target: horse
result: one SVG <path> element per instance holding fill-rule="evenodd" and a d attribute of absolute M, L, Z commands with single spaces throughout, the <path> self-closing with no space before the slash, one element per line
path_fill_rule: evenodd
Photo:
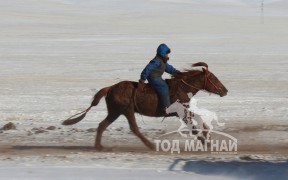
<path fill-rule="evenodd" d="M 104 87 L 95 94 L 92 102 L 88 108 L 82 112 L 70 117 L 61 124 L 66 125 L 71 125 L 80 122 L 90 110 L 90 109 L 98 104 L 101 98 L 105 96 L 106 104 L 108 113 L 105 119 L 99 123 L 95 140 L 95 150 L 103 150 L 104 147 L 101 144 L 102 135 L 106 128 L 114 122 L 120 115 L 124 115 L 127 119 L 131 130 L 149 149 L 154 149 L 154 144 L 144 137 L 139 130 L 135 116 L 135 112 L 145 116 L 154 117 L 177 116 L 176 112 L 168 115 L 159 108 L 159 101 L 156 93 L 149 84 L 145 84 L 141 91 L 138 88 L 138 82 L 128 81 L 122 81 L 109 87 Z M 208 65 L 202 61 L 191 65 L 193 67 L 198 67 L 202 68 L 202 71 L 193 69 L 185 69 L 182 73 L 172 74 L 171 78 L 165 80 L 169 88 L 169 95 L 172 103 L 178 99 L 182 102 L 188 103 L 190 99 L 187 95 L 190 91 L 194 95 L 201 90 L 216 94 L 222 97 L 226 95 L 228 91 L 213 73 L 208 70 Z M 78 118 L 74 116 L 79 115 Z"/>
<path fill-rule="evenodd" d="M 216 121 L 217 125 L 220 126 L 224 126 L 225 123 L 220 123 L 216 114 L 206 109 L 200 108 L 197 107 L 197 100 L 193 98 L 192 97 L 189 92 L 188 96 L 191 97 L 190 102 L 188 103 L 181 103 L 178 99 L 166 109 L 166 113 L 168 114 L 176 112 L 179 118 L 179 120 L 181 124 L 179 128 L 175 131 L 168 133 L 167 134 L 173 133 L 173 132 L 177 132 L 183 137 L 187 137 L 187 135 L 182 133 L 182 131 L 188 131 L 185 129 L 189 129 L 188 130 L 190 137 L 196 137 L 200 140 L 203 140 L 203 138 L 207 139 L 211 138 L 209 134 L 212 129 L 213 131 L 212 121 Z M 202 132 L 203 136 L 200 136 Z"/>
<path fill-rule="evenodd" d="M 187 110 L 194 112 L 194 118 L 192 119 L 195 119 L 200 127 L 203 129 L 203 126 L 206 126 L 208 130 L 208 134 L 212 129 L 213 131 L 212 121 L 215 121 L 218 126 L 223 126 L 226 124 L 224 123 L 220 123 L 218 120 L 218 118 L 215 112 L 212 112 L 206 109 L 197 107 L 197 100 L 193 98 L 190 102 L 189 105 L 189 109 Z"/>
<path fill-rule="evenodd" d="M 196 128 L 195 124 L 196 124 L 193 120 L 194 113 L 188 110 L 189 107 L 190 106 L 185 103 L 181 103 L 179 99 L 176 100 L 176 101 L 167 108 L 166 109 L 166 113 L 169 114 L 174 113 L 176 112 L 179 118 L 179 120 L 181 124 L 179 128 L 175 131 L 164 134 L 159 137 L 176 132 L 178 132 L 182 137 L 186 137 L 187 139 L 187 135 L 183 133 L 182 132 L 182 131 L 186 131 L 188 130 L 190 137 L 192 137 L 194 136 L 192 132 L 192 130 Z M 202 131 L 200 133 L 200 131 L 196 133 L 195 137 L 199 137 L 198 136 Z"/>

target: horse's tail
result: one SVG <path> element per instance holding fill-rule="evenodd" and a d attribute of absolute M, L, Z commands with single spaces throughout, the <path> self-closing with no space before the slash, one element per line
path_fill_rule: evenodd
<path fill-rule="evenodd" d="M 95 94 L 92 102 L 90 106 L 91 107 L 89 107 L 85 110 L 72 116 L 66 120 L 64 121 L 63 121 L 62 125 L 72 125 L 77 123 L 81 121 L 86 115 L 92 107 L 98 105 L 99 102 L 101 98 L 107 94 L 110 88 L 111 87 L 107 87 L 103 88 Z M 82 114 L 80 116 L 76 117 L 75 116 L 80 115 L 78 114 Z M 74 116 L 75 118 L 73 118 Z"/>
<path fill-rule="evenodd" d="M 224 126 L 225 124 L 226 123 L 221 123 L 218 121 L 217 120 L 217 125 L 220 126 Z"/>
<path fill-rule="evenodd" d="M 224 123 L 219 122 L 217 115 L 215 113 L 212 115 L 214 115 L 213 119 L 215 120 L 218 126 L 224 126 L 226 124 Z"/>

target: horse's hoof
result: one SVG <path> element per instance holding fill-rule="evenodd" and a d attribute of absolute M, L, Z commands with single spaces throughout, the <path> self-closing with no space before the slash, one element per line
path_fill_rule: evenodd
<path fill-rule="evenodd" d="M 95 145 L 95 149 L 98 151 L 101 151 L 105 148 L 101 145 Z"/>
<path fill-rule="evenodd" d="M 202 145 L 204 145 L 206 140 L 204 137 L 200 136 L 198 136 L 197 139 L 201 141 Z"/>
<path fill-rule="evenodd" d="M 181 134 L 182 137 L 187 138 L 188 138 L 188 135 L 186 134 Z"/>
<path fill-rule="evenodd" d="M 188 135 L 180 132 L 177 133 L 179 133 L 181 137 L 186 138 L 188 138 Z"/>
<path fill-rule="evenodd" d="M 113 148 L 111 147 L 104 147 L 101 145 L 99 146 L 95 146 L 95 149 L 98 151 L 113 151 Z"/>
<path fill-rule="evenodd" d="M 152 143 L 147 143 L 146 145 L 149 149 L 154 150 L 155 150 L 155 145 Z"/>

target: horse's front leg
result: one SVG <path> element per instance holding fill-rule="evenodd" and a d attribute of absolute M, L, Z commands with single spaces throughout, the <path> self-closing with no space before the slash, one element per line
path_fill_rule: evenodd
<path fill-rule="evenodd" d="M 182 122 L 181 121 L 181 125 L 177 130 L 177 131 L 182 137 L 187 138 L 187 135 L 181 132 L 187 128 L 187 125 Z"/>
<path fill-rule="evenodd" d="M 203 136 L 208 140 L 212 139 L 211 138 L 210 133 L 210 129 L 208 125 L 205 125 L 207 124 L 203 122 L 202 124 L 203 128 Z"/>

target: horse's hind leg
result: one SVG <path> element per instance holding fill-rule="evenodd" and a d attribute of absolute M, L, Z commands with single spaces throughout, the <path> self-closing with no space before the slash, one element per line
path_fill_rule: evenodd
<path fill-rule="evenodd" d="M 211 138 L 209 132 L 210 129 L 208 125 L 206 125 L 203 121 L 203 135 L 207 140 L 211 140 L 209 139 Z"/>
<path fill-rule="evenodd" d="M 131 131 L 138 137 L 139 137 L 146 146 L 151 149 L 154 149 L 154 144 L 150 142 L 150 141 L 143 136 L 139 130 L 138 126 L 136 122 L 136 117 L 135 119 L 134 111 L 133 113 L 131 112 L 130 114 L 130 112 L 126 114 L 125 115 L 128 120 Z"/>
<path fill-rule="evenodd" d="M 101 146 L 101 141 L 102 135 L 103 133 L 110 124 L 120 116 L 118 115 L 112 115 L 108 114 L 106 118 L 102 121 L 99 124 L 97 131 L 95 142 L 95 148 L 98 150 L 102 150 L 103 148 L 102 144 Z"/>

